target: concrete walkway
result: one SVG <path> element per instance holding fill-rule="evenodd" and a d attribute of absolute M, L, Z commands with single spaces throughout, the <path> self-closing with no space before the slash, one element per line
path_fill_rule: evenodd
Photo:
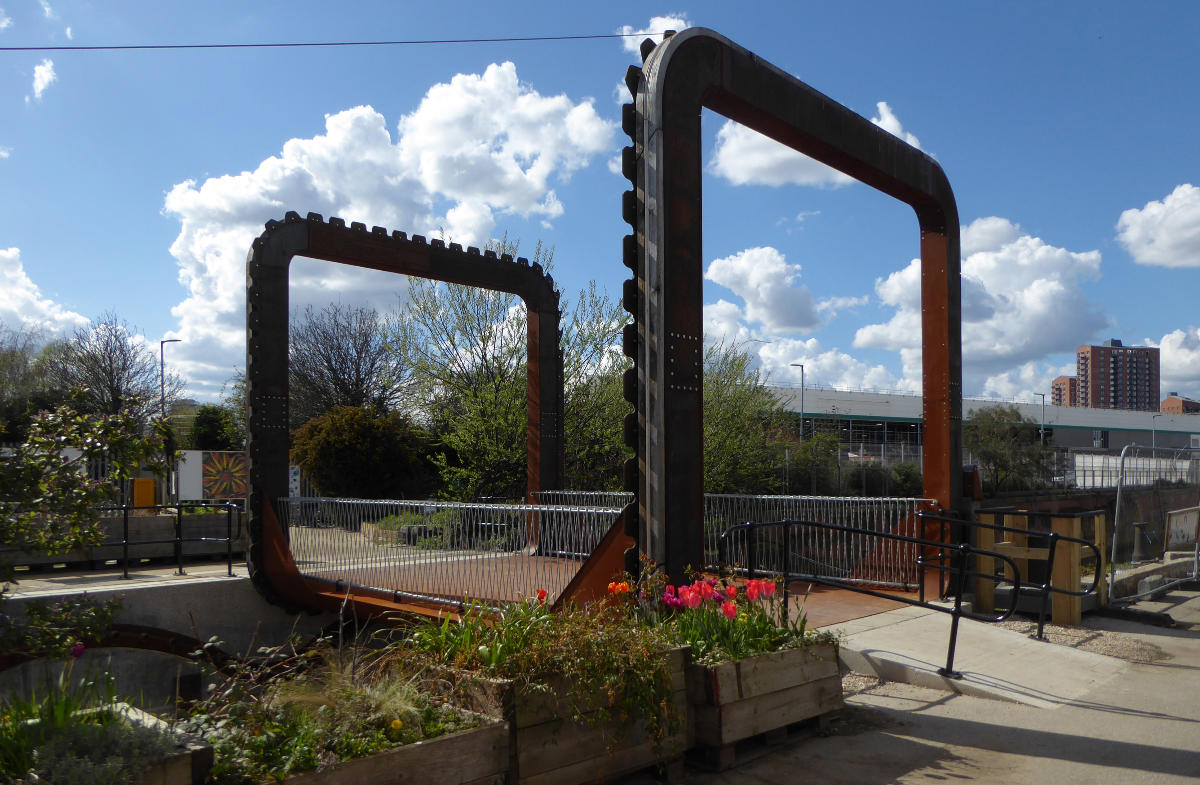
<path fill-rule="evenodd" d="M 1140 603 L 1139 609 L 1171 613 L 1178 623 L 1174 629 L 1091 615 L 1084 618 L 1084 628 L 1138 641 L 1159 655 L 1153 663 L 1132 662 L 1029 639 L 1021 633 L 964 621 L 955 665 L 965 673 L 962 680 L 946 680 L 935 673 L 945 662 L 949 616 L 905 608 L 837 625 L 844 634 L 842 652 L 846 665 L 897 680 L 883 682 L 848 674 L 846 706 L 824 733 L 799 732 L 778 745 L 748 750 L 736 767 L 717 773 L 690 766 L 681 781 L 687 785 L 801 785 L 831 783 L 847 785 L 922 784 L 975 781 L 1004 785 L 1109 783 L 1116 785 L 1200 785 L 1200 623 L 1200 591 L 1175 590 L 1157 601 Z M 645 774 L 625 780 L 623 785 L 648 785 L 655 780 Z"/>
<path fill-rule="evenodd" d="M 1043 708 L 1053 708 L 1080 700 L 1085 695 L 1127 671 L 1130 664 L 1123 660 L 1039 641 L 1024 634 L 968 619 L 960 620 L 953 667 L 962 677 L 949 678 L 938 673 L 947 661 L 951 617 L 944 613 L 908 606 L 829 627 L 841 637 L 840 658 L 845 669 L 890 681 L 985 698 L 1005 700 Z"/>

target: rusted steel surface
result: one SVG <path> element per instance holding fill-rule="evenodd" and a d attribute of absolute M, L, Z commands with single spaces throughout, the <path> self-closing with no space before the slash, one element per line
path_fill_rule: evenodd
<path fill-rule="evenodd" d="M 623 171 L 634 187 L 623 197 L 623 215 L 635 231 L 625 239 L 625 263 L 635 275 L 625 286 L 625 307 L 636 316 L 625 337 L 625 352 L 636 361 L 633 376 L 626 382 L 626 396 L 636 404 L 636 417 L 627 422 L 626 435 L 638 456 L 627 468 L 627 489 L 636 493 L 637 532 L 643 550 L 678 581 L 688 566 L 702 564 L 703 478 L 702 433 L 702 188 L 701 109 L 709 108 L 913 206 L 921 235 L 925 440 L 924 460 L 925 494 L 947 510 L 960 507 L 961 347 L 958 214 L 948 179 L 932 158 L 715 32 L 697 27 L 666 38 L 662 45 L 643 44 L 643 69 L 631 68 L 625 80 L 636 100 L 623 111 L 623 127 L 633 143 L 623 154 Z"/>
<path fill-rule="evenodd" d="M 282 221 L 271 221 L 252 245 L 247 262 L 247 364 L 246 379 L 249 469 L 249 566 L 257 587 L 270 598 L 309 608 L 315 596 L 305 588 L 287 553 L 287 533 L 274 509 L 274 500 L 288 495 L 288 268 L 293 257 L 298 256 L 517 294 L 526 303 L 528 364 L 527 493 L 560 488 L 562 457 L 562 357 L 559 345 L 560 306 L 553 280 L 538 264 L 443 242 L 353 223 L 348 228 L 343 220 L 310 213 L 305 219 L 290 211 Z"/>

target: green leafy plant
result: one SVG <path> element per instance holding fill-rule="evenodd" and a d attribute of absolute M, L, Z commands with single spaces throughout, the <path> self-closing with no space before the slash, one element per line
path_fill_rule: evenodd
<path fill-rule="evenodd" d="M 60 657 L 68 655 L 73 647 L 98 640 L 103 636 L 122 604 L 119 599 L 100 601 L 89 597 L 85 594 L 77 597 L 61 597 L 51 601 L 31 601 L 25 604 L 23 617 L 14 617 L 0 613 L 0 649 L 9 652 L 20 652 L 35 657 Z"/>
<path fill-rule="evenodd" d="M 55 555 L 102 542 L 103 538 L 95 508 L 115 499 L 117 485 L 131 477 L 137 468 L 158 472 L 165 470 L 166 442 L 166 422 L 156 420 L 149 435 L 143 435 L 141 423 L 132 415 L 124 413 L 103 415 L 85 414 L 68 405 L 38 415 L 33 420 L 26 439 L 10 457 L 0 463 L 0 551 L 22 551 Z M 103 460 L 108 467 L 108 481 L 92 480 L 85 469 L 89 463 Z M 14 580 L 14 572 L 7 560 L 0 558 L 0 583 Z"/>
<path fill-rule="evenodd" d="M 224 783 L 255 783 L 282 780 L 291 773 L 329 767 L 407 743 L 474 726 L 479 720 L 418 689 L 411 675 L 382 661 L 378 654 L 356 646 L 341 648 L 324 643 L 302 652 L 294 647 L 263 650 L 263 658 L 254 664 L 243 663 L 201 702 L 193 707 L 180 727 L 203 737 L 214 745 L 215 759 L 211 779 Z"/>
<path fill-rule="evenodd" d="M 545 604 L 544 590 L 537 598 L 506 605 L 497 612 L 470 609 L 457 617 L 428 622 L 418 627 L 405 646 L 395 650 L 391 656 L 404 656 L 405 649 L 411 649 L 437 664 L 512 680 L 522 687 L 534 690 L 565 690 L 572 715 L 566 719 L 599 723 L 614 718 L 620 721 L 623 730 L 634 721 L 644 721 L 650 738 L 657 743 L 678 728 L 679 719 L 672 706 L 668 653 L 673 645 L 663 631 L 647 625 L 631 624 L 626 614 L 614 604 L 598 603 L 586 608 L 568 607 L 552 612 Z M 595 696 L 604 696 L 599 706 Z"/>
<path fill-rule="evenodd" d="M 83 644 L 75 644 L 56 680 L 39 695 L 36 691 L 29 699 L 12 692 L 0 704 L 0 776 L 6 781 L 25 777 L 32 772 L 41 780 L 59 785 L 89 785 L 93 783 L 133 783 L 149 763 L 173 747 L 173 741 L 167 733 L 126 722 L 116 698 L 114 683 L 110 675 L 80 680 L 73 679 L 74 666 L 84 652 Z"/>

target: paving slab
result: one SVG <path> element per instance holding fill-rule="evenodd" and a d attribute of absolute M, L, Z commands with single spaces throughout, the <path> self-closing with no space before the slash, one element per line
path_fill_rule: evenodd
<path fill-rule="evenodd" d="M 960 620 L 954 659 L 955 679 L 938 673 L 946 665 L 952 617 L 947 614 L 918 607 L 906 607 L 823 628 L 838 634 L 841 640 L 839 658 L 846 669 L 888 681 L 1052 709 L 1081 700 L 1089 692 L 1127 671 L 1129 663 L 1120 659 L 1051 644 L 1014 631 L 964 618 Z"/>

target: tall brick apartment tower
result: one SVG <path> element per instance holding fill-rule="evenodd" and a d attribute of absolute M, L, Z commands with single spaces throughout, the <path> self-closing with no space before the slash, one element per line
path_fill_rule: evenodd
<path fill-rule="evenodd" d="M 1078 348 L 1076 373 L 1078 405 L 1083 407 L 1128 410 L 1159 411 L 1159 349 L 1148 347 L 1125 347 L 1120 340 L 1111 339 L 1098 346 L 1082 346 Z"/>

